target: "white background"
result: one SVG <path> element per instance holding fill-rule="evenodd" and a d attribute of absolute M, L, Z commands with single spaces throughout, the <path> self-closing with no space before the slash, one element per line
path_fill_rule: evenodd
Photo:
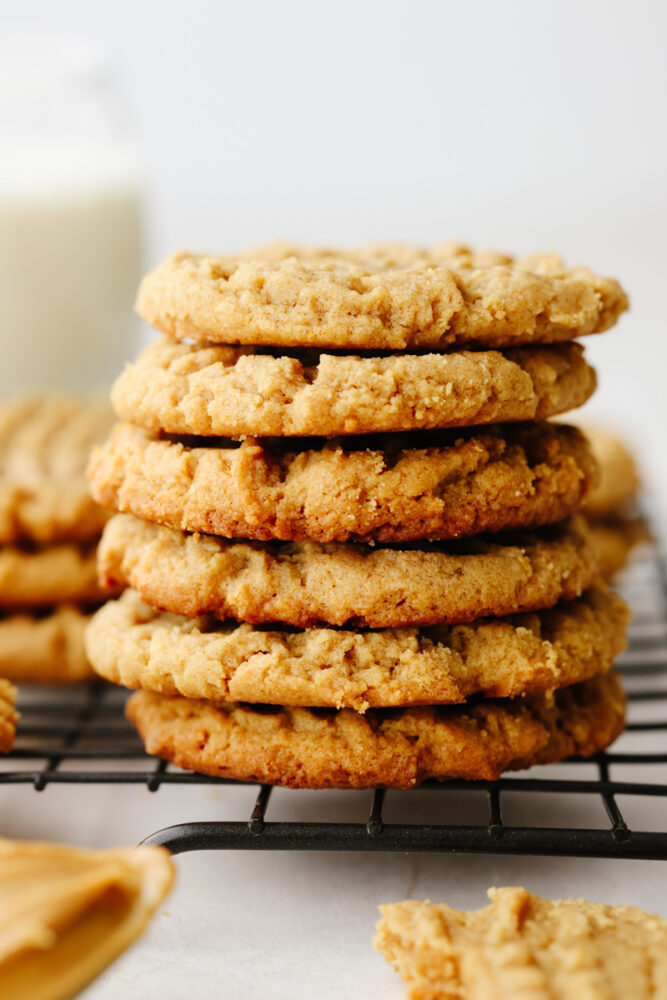
<path fill-rule="evenodd" d="M 665 122 L 667 84 L 665 7 L 656 0 L 528 2 L 291 2 L 269 3 L 24 0 L 0 5 L 3 27 L 91 32 L 108 46 L 127 113 L 142 149 L 145 168 L 147 264 L 179 247 L 225 252 L 275 238 L 346 244 L 386 238 L 425 242 L 454 238 L 517 252 L 559 249 L 568 260 L 620 277 L 632 297 L 632 311 L 612 332 L 587 341 L 602 385 L 588 411 L 616 424 L 636 446 L 660 510 L 667 491 L 664 311 L 667 148 Z M 665 870 L 657 864 L 516 859 L 277 856 L 193 856 L 182 861 L 180 887 L 146 940 L 89 991 L 91 1000 L 199 995 L 221 997 L 399 997 L 402 989 L 367 945 L 378 902 L 410 894 L 481 906 L 487 884 L 520 882 L 537 891 L 658 907 Z M 50 788 L 35 806 L 35 793 L 16 789 L 0 810 L 12 836 L 38 835 L 100 844 L 135 840 L 167 820 L 222 815 L 232 792 L 203 792 L 194 800 L 165 791 L 152 798 L 143 789 L 89 789 L 81 815 L 82 792 Z"/>

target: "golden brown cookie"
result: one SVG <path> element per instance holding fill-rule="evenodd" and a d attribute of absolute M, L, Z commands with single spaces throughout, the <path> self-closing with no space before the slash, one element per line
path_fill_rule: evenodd
<path fill-rule="evenodd" d="M 468 913 L 445 905 L 411 900 L 379 907 L 382 915 L 373 944 L 408 984 L 407 996 L 413 1000 L 657 1000 L 664 997 L 667 974 L 667 921 L 630 906 L 608 906 L 575 899 L 553 902 L 534 895 L 521 888 L 489 889 L 490 906 Z"/>
<path fill-rule="evenodd" d="M 599 518 L 618 513 L 635 497 L 640 487 L 640 478 L 636 463 L 631 453 L 621 440 L 605 431 L 587 426 L 583 429 L 588 439 L 600 470 L 599 482 L 586 499 L 584 507 L 590 518 Z"/>
<path fill-rule="evenodd" d="M 91 499 L 84 472 L 91 446 L 104 438 L 112 423 L 112 412 L 106 400 L 92 399 L 85 400 L 61 396 L 38 396 L 6 401 L 0 405 L 0 544 L 8 544 L 23 540 L 45 543 L 66 540 L 86 541 L 99 535 L 108 515 Z"/>
<path fill-rule="evenodd" d="M 47 843 L 0 840 L 0 995 L 6 1000 L 69 1000 L 85 987 L 144 931 L 150 919 L 170 891 L 175 871 L 168 852 L 162 847 L 143 847 L 98 851 L 88 851 Z"/>
<path fill-rule="evenodd" d="M 590 756 L 613 741 L 624 728 L 625 697 L 618 677 L 612 673 L 548 694 L 458 706 L 399 709 L 370 709 L 364 716 L 352 710 L 254 707 L 235 704 L 224 705 L 139 691 L 128 700 L 126 712 L 151 752 L 182 767 L 222 777 L 295 787 L 411 787 L 427 779 L 496 779 L 502 772 L 560 760 L 572 754 Z"/>
<path fill-rule="evenodd" d="M 108 680 L 130 687 L 190 698 L 311 707 L 353 708 L 362 713 L 366 708 L 460 703 L 473 694 L 502 698 L 547 691 L 584 680 L 610 669 L 617 655 L 625 648 L 629 612 L 623 601 L 600 583 L 576 599 L 542 612 L 481 620 L 465 625 L 361 631 L 313 628 L 302 631 L 256 628 L 246 623 L 220 623 L 205 617 L 194 619 L 155 611 L 130 590 L 98 611 L 86 632 L 86 651 L 95 670 Z"/>
<path fill-rule="evenodd" d="M 646 523 L 641 517 L 631 517 L 620 514 L 589 521 L 589 536 L 596 553 L 600 574 L 607 580 L 624 568 L 628 561 L 632 550 L 637 545 L 651 541 L 651 535 Z"/>
<path fill-rule="evenodd" d="M 9 614 L 0 618 L 0 675 L 17 682 L 54 683 L 67 683 L 87 680 L 95 676 L 86 657 L 84 647 L 84 629 L 91 615 L 73 605 L 63 604 L 40 616 L 24 613 Z"/>
<path fill-rule="evenodd" d="M 562 425 L 537 422 L 461 432 L 428 432 L 303 443 L 299 451 L 294 440 L 246 441 L 237 446 L 214 439 L 204 448 L 201 438 L 175 442 L 127 424 L 118 424 L 107 442 L 92 453 L 89 469 L 93 496 L 106 507 L 179 529 L 250 539 L 314 540 L 320 542 L 355 540 L 403 541 L 424 538 L 447 538 L 555 522 L 576 511 L 595 477 L 595 466 L 584 437 L 578 430 Z"/>
<path fill-rule="evenodd" d="M 608 329 L 628 306 L 627 297 L 616 280 L 598 277 L 585 268 L 567 269 L 556 255 L 538 255 L 522 260 L 451 244 L 425 250 L 397 245 L 344 251 L 299 247 L 268 247 L 233 257 L 217 257 L 180 252 L 166 259 L 144 278 L 139 290 L 136 310 L 151 325 L 172 336 L 213 342 L 371 349 L 442 348 L 463 343 L 496 347 L 522 343 L 554 342 Z"/>
<path fill-rule="evenodd" d="M 96 556 L 95 546 L 82 547 L 72 543 L 61 543 L 41 548 L 9 546 L 0 549 L 0 607 L 11 608 L 23 608 L 47 606 L 65 602 L 72 602 L 84 604 L 98 603 L 110 593 L 97 583 Z"/>
<path fill-rule="evenodd" d="M 243 348 L 181 344 L 164 338 L 151 345 L 124 371 L 113 387 L 112 400 L 118 417 L 154 431 L 212 436 L 326 436 L 462 426 L 545 418 L 581 406 L 596 389 L 595 371 L 585 362 L 581 344 L 516 348 L 512 350 L 365 357 L 298 352 L 296 356 L 276 356 Z"/>
<path fill-rule="evenodd" d="M 19 716 L 14 707 L 17 696 L 16 688 L 8 681 L 0 678 L 0 753 L 6 753 L 10 751 L 14 741 L 15 731 Z"/>
<path fill-rule="evenodd" d="M 233 541 L 210 535 L 190 534 L 139 520 L 131 515 L 117 515 L 107 524 L 98 551 L 100 581 L 108 587 L 132 586 L 147 604 L 190 617 L 206 614 L 254 623 L 281 622 L 300 627 L 322 624 L 385 627 L 463 623 L 488 615 L 496 616 L 551 607 L 560 600 L 578 596 L 599 575 L 586 521 L 579 517 L 534 532 L 508 533 L 453 542 L 391 547 L 343 543 L 297 542 L 293 543 Z"/>

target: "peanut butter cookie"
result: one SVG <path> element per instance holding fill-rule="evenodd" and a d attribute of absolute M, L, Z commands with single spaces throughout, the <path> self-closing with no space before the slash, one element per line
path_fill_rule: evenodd
<path fill-rule="evenodd" d="M 113 387 L 112 400 L 118 417 L 154 431 L 212 436 L 294 436 L 373 433 L 539 419 L 579 407 L 592 395 L 596 385 L 595 372 L 586 362 L 579 344 L 518 348 L 504 352 L 488 351 L 370 357 L 299 352 L 294 356 L 276 356 L 243 348 L 189 345 L 163 339 L 147 347 L 135 362 L 128 365 Z"/>
<path fill-rule="evenodd" d="M 98 603 L 108 596 L 108 591 L 97 583 L 96 551 L 94 546 L 80 546 L 70 543 L 60 543 L 41 548 L 9 546 L 0 548 L 0 608 L 28 608 L 53 605 L 64 602 L 74 602 L 84 604 Z"/>
<path fill-rule="evenodd" d="M 409 900 L 379 907 L 382 915 L 373 944 L 408 984 L 407 996 L 413 1000 L 583 1000 L 657 1000 L 665 995 L 664 985 L 667 978 L 667 921 L 628 906 L 607 906 L 578 899 L 550 902 L 519 888 L 489 889 L 490 906 L 469 913 L 443 905 Z"/>
<path fill-rule="evenodd" d="M 580 517 L 533 532 L 504 534 L 455 542 L 392 547 L 356 544 L 300 542 L 290 543 L 233 541 L 210 535 L 190 534 L 139 520 L 130 515 L 116 515 L 106 526 L 98 551 L 100 580 L 106 587 L 132 586 L 147 604 L 190 617 L 206 614 L 254 623 L 281 622 L 300 627 L 322 624 L 380 627 L 463 623 L 488 615 L 496 616 L 551 607 L 560 600 L 576 597 L 599 575 L 585 520 Z"/>
<path fill-rule="evenodd" d="M 544 611 L 495 619 L 479 619 L 471 624 L 358 632 L 320 628 L 297 631 L 258 629 L 247 623 L 220 623 L 204 617 L 196 619 L 159 612 L 142 603 L 135 591 L 127 590 L 118 601 L 110 601 L 94 616 L 86 634 L 86 649 L 92 666 L 106 679 L 130 687 L 191 698 L 312 707 L 349 707 L 363 713 L 367 708 L 460 703 L 473 694 L 502 698 L 550 690 L 578 682 L 610 669 L 616 656 L 625 648 L 629 611 L 621 600 L 599 584 L 576 599 Z"/>
<path fill-rule="evenodd" d="M 620 515 L 596 519 L 589 522 L 589 537 L 595 551 L 600 574 L 607 580 L 625 567 L 635 546 L 651 542 L 651 534 L 647 525 L 643 518 Z"/>
<path fill-rule="evenodd" d="M 90 616 L 87 612 L 73 605 L 63 604 L 50 610 L 42 616 L 26 613 L 9 614 L 0 618 L 0 675 L 17 682 L 54 683 L 78 682 L 92 678 L 94 673 L 87 660 L 84 648 L 84 630 Z"/>
<path fill-rule="evenodd" d="M 98 536 L 108 515 L 91 498 L 84 473 L 91 446 L 104 438 L 112 423 L 112 412 L 107 401 L 53 396 L 37 396 L 3 402 L 0 406 L 0 545 L 26 540 L 42 543 L 66 540 L 86 541 Z"/>
<path fill-rule="evenodd" d="M 585 268 L 567 269 L 556 255 L 538 255 L 522 260 L 487 252 L 475 253 L 466 247 L 452 244 L 425 250 L 395 245 L 345 251 L 300 247 L 269 247 L 233 257 L 206 256 L 184 252 L 172 255 L 145 277 L 138 292 L 137 311 L 150 324 L 171 336 L 226 343 L 402 350 L 411 347 L 445 348 L 452 345 L 475 344 L 494 347 L 525 343 L 555 342 L 608 329 L 628 306 L 626 295 L 616 280 L 598 277 Z"/>
<path fill-rule="evenodd" d="M 370 709 L 364 716 L 350 709 L 339 710 L 217 704 L 139 691 L 130 698 L 126 711 L 150 752 L 185 768 L 223 777 L 296 787 L 411 787 L 430 777 L 440 780 L 454 778 L 495 780 L 504 770 L 516 770 L 560 760 L 572 754 L 589 756 L 611 743 L 624 728 L 625 697 L 618 677 L 613 672 L 552 693 L 452 707 L 431 707 L 400 709 Z"/>
<path fill-rule="evenodd" d="M 250 539 L 312 540 L 322 542 L 354 540 L 395 542 L 425 538 L 450 538 L 506 528 L 531 527 L 560 520 L 578 509 L 595 477 L 595 465 L 583 434 L 568 426 L 538 422 L 459 432 L 438 431 L 314 442 L 273 439 L 269 441 L 247 440 L 239 445 L 213 439 L 204 447 L 202 439 L 170 440 L 128 424 L 118 424 L 106 444 L 93 450 L 89 467 L 93 496 L 106 507 L 179 529 Z"/>
<path fill-rule="evenodd" d="M 590 518 L 602 518 L 620 513 L 635 497 L 640 487 L 640 479 L 637 465 L 632 455 L 624 443 L 613 435 L 600 429 L 586 426 L 582 428 L 588 439 L 600 470 L 599 482 L 586 500 L 584 506 Z"/>

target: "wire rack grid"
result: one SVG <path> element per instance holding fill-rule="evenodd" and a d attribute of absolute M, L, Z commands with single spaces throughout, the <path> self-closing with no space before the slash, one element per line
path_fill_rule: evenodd
<path fill-rule="evenodd" d="M 366 819 L 360 822 L 270 820 L 273 787 L 259 784 L 252 813 L 231 821 L 185 822 L 150 833 L 143 842 L 166 845 L 173 853 L 211 849 L 457 852 L 667 859 L 667 822 L 659 829 L 640 829 L 625 820 L 617 797 L 667 802 L 667 566 L 654 550 L 632 566 L 621 587 L 634 609 L 629 648 L 618 663 L 628 689 L 630 712 L 626 738 L 641 745 L 628 751 L 612 749 L 590 760 L 572 759 L 562 765 L 519 773 L 493 782 L 428 782 L 420 787 L 438 798 L 440 821 L 423 823 L 409 822 L 413 792 L 377 789 L 368 792 Z M 165 785 L 240 784 L 181 770 L 149 756 L 123 714 L 125 691 L 101 683 L 70 690 L 24 689 L 19 706 L 22 716 L 14 749 L 2 763 L 0 784 L 30 784 L 38 793 L 49 785 L 105 783 L 143 785 L 153 794 Z M 546 795 L 554 810 L 563 796 L 602 802 L 606 819 L 599 829 L 581 823 L 576 809 L 567 814 L 572 823 L 564 827 L 538 825 L 539 812 Z M 453 822 L 461 794 L 485 797 L 484 821 L 463 824 Z M 507 796 L 520 794 L 526 822 L 510 824 L 503 816 Z M 617 769 L 633 774 L 630 780 L 614 776 Z M 340 796 L 336 791 L 320 791 L 316 796 Z M 387 813 L 399 811 L 399 821 L 390 820 Z M 399 810 L 386 808 L 392 800 Z"/>

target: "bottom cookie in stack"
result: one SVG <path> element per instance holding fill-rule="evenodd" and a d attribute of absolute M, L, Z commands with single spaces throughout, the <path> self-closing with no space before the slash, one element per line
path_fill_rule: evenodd
<path fill-rule="evenodd" d="M 486 701 L 461 706 L 370 710 L 364 715 L 348 709 L 314 709 L 226 704 L 167 697 L 140 690 L 130 700 L 126 711 L 145 743 L 148 751 L 182 767 L 217 776 L 302 788 L 412 787 L 427 779 L 495 780 L 503 772 L 554 762 L 574 754 L 588 757 L 611 743 L 624 730 L 625 700 L 618 676 L 610 673 L 562 690 L 539 695 Z"/>

